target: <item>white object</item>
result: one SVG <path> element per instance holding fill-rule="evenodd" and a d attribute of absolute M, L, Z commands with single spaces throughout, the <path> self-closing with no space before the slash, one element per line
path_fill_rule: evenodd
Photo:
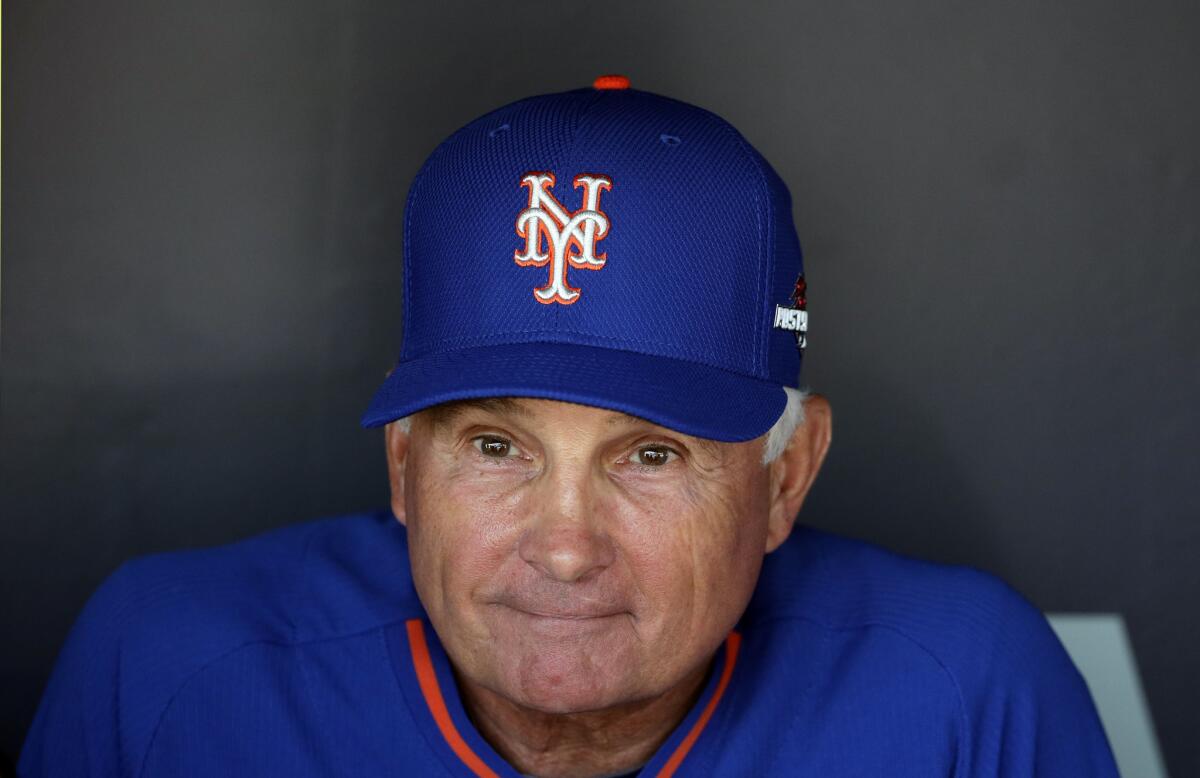
<path fill-rule="evenodd" d="M 1122 616 L 1118 614 L 1071 614 L 1046 614 L 1049 622 L 1087 683 L 1110 742 L 1120 774 L 1125 778 L 1168 778 L 1154 732 L 1152 720 Z"/>

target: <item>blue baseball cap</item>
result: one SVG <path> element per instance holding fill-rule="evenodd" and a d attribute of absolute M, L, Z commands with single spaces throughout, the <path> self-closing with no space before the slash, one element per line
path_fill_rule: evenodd
<path fill-rule="evenodd" d="M 632 88 L 624 76 L 602 76 L 589 88 L 523 99 L 488 113 L 458 130 L 433 151 L 411 184 L 404 220 L 403 343 L 398 362 L 374 397 L 361 423 L 370 428 L 447 401 L 494 396 L 536 397 L 574 402 L 624 412 L 690 435 L 725 441 L 750 440 L 767 432 L 786 406 L 785 386 L 797 386 L 808 324 L 802 263 L 787 187 L 766 161 L 729 123 L 704 109 Z"/>

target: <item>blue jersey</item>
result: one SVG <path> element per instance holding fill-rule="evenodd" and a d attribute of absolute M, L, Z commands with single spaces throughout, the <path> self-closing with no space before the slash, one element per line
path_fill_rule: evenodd
<path fill-rule="evenodd" d="M 386 512 L 295 525 L 223 547 L 146 556 L 122 565 L 95 593 L 76 622 L 58 660 L 18 762 L 21 776 L 256 776 L 519 776 L 476 731 L 461 704 L 449 662 L 411 586 L 405 530 Z M 1085 684 L 1040 613 L 999 579 L 974 570 L 915 561 L 867 544 L 801 527 L 765 563 L 756 592 L 742 620 L 717 653 L 706 687 L 694 707 L 641 772 L 642 776 L 1116 776 L 1113 758 Z"/>

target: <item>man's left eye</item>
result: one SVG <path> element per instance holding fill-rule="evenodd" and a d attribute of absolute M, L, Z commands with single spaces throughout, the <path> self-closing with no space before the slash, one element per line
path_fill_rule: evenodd
<path fill-rule="evenodd" d="M 679 455 L 675 451 L 668 447 L 663 445 L 650 445 L 641 447 L 635 451 L 631 458 L 636 464 L 652 467 L 661 467 Z"/>

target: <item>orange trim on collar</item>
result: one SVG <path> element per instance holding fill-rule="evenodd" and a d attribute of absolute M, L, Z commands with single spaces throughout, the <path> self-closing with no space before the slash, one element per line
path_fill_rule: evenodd
<path fill-rule="evenodd" d="M 500 778 L 471 748 L 456 728 L 446 706 L 431 659 L 421 619 L 412 619 L 405 622 L 412 658 L 419 685 L 428 707 L 444 739 L 461 761 L 480 778 Z M 731 631 L 725 642 L 725 662 L 715 691 L 697 720 L 658 774 L 657 778 L 670 778 L 678 769 L 712 717 L 730 681 L 740 647 L 741 635 Z"/>
<path fill-rule="evenodd" d="M 726 656 L 724 666 L 715 692 L 686 736 L 658 774 L 658 778 L 670 778 L 679 767 L 711 718 L 729 683 L 737 658 L 742 636 L 736 632 L 731 632 L 725 643 Z"/>
<path fill-rule="evenodd" d="M 412 619 L 405 622 L 413 661 L 419 685 L 428 707 L 443 737 L 460 760 L 480 778 L 499 778 L 467 744 L 453 723 L 440 689 L 430 656 L 424 633 L 422 621 L 418 619 Z"/>

